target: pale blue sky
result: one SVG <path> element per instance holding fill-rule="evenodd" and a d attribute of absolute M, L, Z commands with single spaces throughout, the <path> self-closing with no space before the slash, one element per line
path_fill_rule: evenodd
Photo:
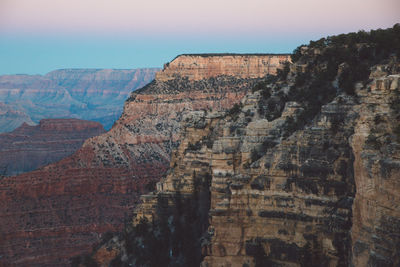
<path fill-rule="evenodd" d="M 246 0 L 168 0 L 26 0 L 0 0 L 0 74 L 43 74 L 55 69 L 64 68 L 119 68 L 160 67 L 178 54 L 187 53 L 216 53 L 220 52 L 241 53 L 289 53 L 299 45 L 329 35 L 354 31 L 390 27 L 400 21 L 400 0 L 338 0 L 332 1 L 310 0 Z"/>
<path fill-rule="evenodd" d="M 187 53 L 233 52 L 238 53 L 266 52 L 271 53 L 289 53 L 302 41 L 307 42 L 312 36 L 307 37 L 287 38 L 280 36 L 275 39 L 272 35 L 269 39 L 264 36 L 254 36 L 250 39 L 238 37 L 188 38 L 178 36 L 174 38 L 162 36 L 158 38 L 146 36 L 140 36 L 127 38 L 117 37 L 110 38 L 105 36 L 101 37 L 83 37 L 79 38 L 73 37 L 28 37 L 24 36 L 16 37 L 0 37 L 0 74 L 44 74 L 54 69 L 67 68 L 118 68 L 159 67 L 171 60 L 178 54 Z"/>

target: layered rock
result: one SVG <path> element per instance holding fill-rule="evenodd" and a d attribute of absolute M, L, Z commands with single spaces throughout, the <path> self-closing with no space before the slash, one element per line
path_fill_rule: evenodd
<path fill-rule="evenodd" d="M 10 264 L 41 266 L 68 265 L 70 257 L 89 251 L 94 243 L 100 239 L 102 232 L 122 230 L 125 219 L 130 217 L 141 194 L 152 189 L 169 167 L 170 153 L 180 142 L 181 121 L 187 111 L 207 109 L 218 110 L 226 109 L 239 102 L 243 95 L 261 79 L 248 77 L 241 78 L 215 73 L 215 77 L 193 80 L 183 75 L 164 81 L 156 79 L 151 83 L 143 88 L 134 92 L 125 104 L 123 114 L 110 131 L 100 136 L 88 139 L 74 155 L 36 171 L 18 176 L 5 178 L 0 181 L 0 227 L 1 235 L 5 237 L 0 244 L 1 261 Z M 264 69 L 264 75 L 276 73 Z M 217 60 L 224 61 L 226 57 L 220 56 Z M 20 206 L 28 207 L 21 211 Z M 181 70 L 185 73 L 185 65 Z"/>
<path fill-rule="evenodd" d="M 282 63 L 290 61 L 290 55 L 286 54 L 223 54 L 224 60 L 221 60 L 221 54 L 185 54 L 177 57 L 173 60 L 166 64 L 166 68 L 156 74 L 157 80 L 164 81 L 171 80 L 176 75 L 181 75 L 186 77 L 190 80 L 202 80 L 200 79 L 215 77 L 221 75 L 234 76 L 240 78 L 259 78 L 264 77 L 266 73 L 272 74 L 276 73 L 277 69 L 281 67 Z"/>
<path fill-rule="evenodd" d="M 256 87 L 261 90 L 246 95 L 241 104 L 224 113 L 192 112 L 183 119 L 184 131 L 180 145 L 172 154 L 171 169 L 157 186 L 157 191 L 142 196 L 142 202 L 135 211 L 132 225 L 126 228 L 124 234 L 113 238 L 93 254 L 95 261 L 103 266 L 129 266 L 133 265 L 158 266 L 160 258 L 165 265 L 178 266 L 398 266 L 400 262 L 400 208 L 399 204 L 400 150 L 400 63 L 395 55 L 400 53 L 399 47 L 385 46 L 387 39 L 399 43 L 400 25 L 396 25 L 391 30 L 339 36 L 321 40 L 296 50 L 294 57 L 299 57 L 291 67 L 289 72 Z M 102 258 L 105 247 L 113 254 Z M 364 39 L 371 43 L 354 43 Z M 152 255 L 151 251 L 157 251 L 158 259 Z"/>
<path fill-rule="evenodd" d="M 186 135 L 171 162 L 171 166 L 176 166 L 164 180 L 157 185 L 158 192 L 154 195 L 146 195 L 142 197 L 143 204 L 136 211 L 136 224 L 142 217 L 154 222 L 159 215 L 159 198 L 170 198 L 175 194 L 191 196 L 199 190 L 194 186 L 210 178 L 209 228 L 204 237 L 202 252 L 205 257 L 201 266 L 270 266 L 275 264 L 290 265 L 317 265 L 322 262 L 330 266 L 345 265 L 349 263 L 351 241 L 349 232 L 351 225 L 352 204 L 355 188 L 352 174 L 353 155 L 348 140 L 352 132 L 351 123 L 336 131 L 332 130 L 331 123 L 338 115 L 346 121 L 353 122 L 357 114 L 351 109 L 354 104 L 350 98 L 338 105 L 337 100 L 328 105 L 324 106 L 321 114 L 313 125 L 282 139 L 289 131 L 286 126 L 287 118 L 295 118 L 301 111 L 299 104 L 288 102 L 280 118 L 270 122 L 257 114 L 257 104 L 260 94 L 246 96 L 243 109 L 237 114 L 238 118 L 233 122 L 230 117 L 214 114 L 197 116 L 196 123 L 187 124 Z M 262 157 L 257 159 L 254 154 L 261 150 Z M 170 201 L 171 210 L 175 204 Z M 208 206 L 203 203 L 203 209 Z"/>
<path fill-rule="evenodd" d="M 35 126 L 30 126 L 24 123 L 12 132 L 0 134 L 0 168 L 2 171 L 1 175 L 15 175 L 23 172 L 27 172 L 60 160 L 70 155 L 80 148 L 84 141 L 91 137 L 99 135 L 105 132 L 104 128 L 100 123 L 75 119 L 45 119 L 40 121 L 39 125 Z"/>
<path fill-rule="evenodd" d="M 360 116 L 355 128 L 351 141 L 352 148 L 355 156 L 354 169 L 355 184 L 357 188 L 353 207 L 353 226 L 351 231 L 353 260 L 354 266 L 398 266 L 400 262 L 400 149 L 400 129 L 399 120 L 400 110 L 399 106 L 400 100 L 400 73 L 390 75 L 387 66 L 383 65 L 377 67 L 371 75 L 374 80 L 368 88 L 368 92 L 360 91 L 361 104 L 360 109 Z"/>
<path fill-rule="evenodd" d="M 24 112 L 14 108 L 10 105 L 0 102 L 0 132 L 9 132 L 15 129 L 21 125 L 21 124 L 26 123 L 29 125 L 35 125 L 35 124 L 28 115 Z"/>
<path fill-rule="evenodd" d="M 146 69 L 118 70 L 106 69 L 65 69 L 53 71 L 43 76 L 39 75 L 4 75 L 0 76 L 0 102 L 5 102 L 14 110 L 20 113 L 26 114 L 26 118 L 19 124 L 13 127 L 13 118 L 0 113 L 0 122 L 7 121 L 9 125 L 0 128 L 0 132 L 5 132 L 13 130 L 23 122 L 29 123 L 32 121 L 36 123 L 45 118 L 75 118 L 98 121 L 104 125 L 108 130 L 121 114 L 124 101 L 132 91 L 142 87 L 153 79 L 157 68 L 148 68 Z"/>

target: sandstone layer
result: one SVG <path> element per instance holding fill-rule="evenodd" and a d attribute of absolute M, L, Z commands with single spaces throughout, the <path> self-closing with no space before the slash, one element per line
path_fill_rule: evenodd
<path fill-rule="evenodd" d="M 142 87 L 153 79 L 155 74 L 160 69 L 154 68 L 146 69 L 119 70 L 107 69 L 66 69 L 56 70 L 44 75 L 4 75 L 0 76 L 0 102 L 4 102 L 11 108 L 21 114 L 25 114 L 25 117 L 20 117 L 18 126 L 14 122 L 15 118 L 7 114 L 2 114 L 3 107 L 0 105 L 0 127 L 0 132 L 6 132 L 11 131 L 24 122 L 30 123 L 31 121 L 38 123 L 41 119 L 50 118 L 75 118 L 89 120 L 93 120 L 102 123 L 104 127 L 108 130 L 121 114 L 124 101 L 132 91 Z"/>
<path fill-rule="evenodd" d="M 191 80 L 183 74 L 164 81 L 156 79 L 148 85 L 132 94 L 125 104 L 123 114 L 110 131 L 99 136 L 86 140 L 82 147 L 72 156 L 33 172 L 13 177 L 4 178 L 0 182 L 0 234 L 5 237 L 0 241 L 0 261 L 10 265 L 49 266 L 64 266 L 69 264 L 69 258 L 91 250 L 92 245 L 98 241 L 104 232 L 122 230 L 126 219 L 130 218 L 140 195 L 151 190 L 168 168 L 171 151 L 178 146 L 180 139 L 181 122 L 186 112 L 196 110 L 212 110 L 216 111 L 229 108 L 240 100 L 261 78 L 243 77 L 230 76 L 215 72 L 215 77 L 206 76 L 197 80 Z M 251 66 L 258 74 L 264 71 L 264 75 L 275 74 L 275 68 L 271 71 Z M 218 60 L 223 63 L 226 56 L 219 56 Z M 185 66 L 182 66 L 182 73 L 185 73 Z"/>
<path fill-rule="evenodd" d="M 2 175 L 16 175 L 25 172 L 31 171 L 38 168 L 60 160 L 72 154 L 79 149 L 85 140 L 91 137 L 99 135 L 105 132 L 104 128 L 100 123 L 75 119 L 45 119 L 40 121 L 38 126 L 29 126 L 26 122 L 12 132 L 0 134 L 0 171 Z"/>
<path fill-rule="evenodd" d="M 166 68 L 156 74 L 157 80 L 164 81 L 171 80 L 176 75 L 181 75 L 186 77 L 190 80 L 202 80 L 200 79 L 215 77 L 221 75 L 234 76 L 240 78 L 259 78 L 264 77 L 266 73 L 272 74 L 276 73 L 277 69 L 281 67 L 284 62 L 290 61 L 290 55 L 286 54 L 224 54 L 224 61 L 220 60 L 222 54 L 183 54 L 166 64 Z"/>

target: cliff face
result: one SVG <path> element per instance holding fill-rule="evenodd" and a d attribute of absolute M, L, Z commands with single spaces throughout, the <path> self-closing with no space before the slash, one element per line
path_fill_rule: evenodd
<path fill-rule="evenodd" d="M 2 175 L 15 175 L 23 172 L 27 172 L 57 161 L 70 155 L 76 151 L 83 143 L 87 139 L 94 136 L 99 135 L 105 132 L 104 128 L 100 123 L 75 119 L 46 119 L 40 121 L 39 125 L 35 126 L 30 126 L 25 123 L 10 133 L 6 133 L 0 134 L 0 166 Z"/>
<path fill-rule="evenodd" d="M 190 80 L 202 80 L 200 79 L 215 77 L 219 75 L 223 75 L 234 76 L 240 78 L 259 78 L 264 77 L 266 73 L 275 74 L 278 68 L 285 62 L 290 61 L 290 55 L 286 54 L 277 55 L 271 54 L 226 54 L 223 61 L 220 60 L 220 56 L 217 54 L 188 54 L 177 57 L 169 63 L 168 63 L 166 68 L 156 74 L 157 80 L 164 81 L 172 79 L 176 75 L 181 75 L 186 77 Z"/>
<path fill-rule="evenodd" d="M 2 204 L 0 208 L 0 234 L 5 237 L 0 244 L 0 252 L 3 256 L 0 260 L 8 264 L 51 266 L 69 265 L 69 257 L 90 251 L 93 244 L 99 240 L 103 232 L 123 230 L 124 219 L 130 217 L 141 194 L 153 189 L 155 184 L 168 169 L 171 151 L 178 146 L 180 139 L 181 122 L 186 111 L 206 109 L 220 110 L 228 108 L 240 101 L 244 94 L 261 79 L 248 77 L 240 78 L 215 73 L 215 77 L 192 80 L 181 74 L 165 81 L 156 79 L 148 85 L 132 94 L 125 104 L 123 114 L 110 131 L 99 136 L 86 140 L 82 147 L 70 157 L 36 171 L 14 177 L 3 178 L 0 182 L 0 195 Z M 221 63 L 225 60 L 224 56 L 215 56 Z M 185 65 L 181 71 L 185 74 Z M 22 212 L 20 207 L 26 207 Z M 270 74 L 266 70 L 264 75 Z"/>
<path fill-rule="evenodd" d="M 123 103 L 132 91 L 143 86 L 149 82 L 154 78 L 155 72 L 160 69 L 150 68 L 148 69 L 119 70 L 105 69 L 65 69 L 53 71 L 43 76 L 39 75 L 4 75 L 0 76 L 0 102 L 6 103 L 14 110 L 24 115 L 28 118 L 22 120 L 20 124 L 13 126 L 13 118 L 6 114 L 2 114 L 0 105 L 0 122 L 8 127 L 0 127 L 0 132 L 4 132 L 11 131 L 24 122 L 30 123 L 32 121 L 38 123 L 41 119 L 48 118 L 75 118 L 98 121 L 104 125 L 108 130 L 121 114 Z"/>
<path fill-rule="evenodd" d="M 93 259 L 103 266 L 127 266 L 131 265 L 158 266 L 161 262 L 165 265 L 180 266 L 398 266 L 400 262 L 399 196 L 400 158 L 400 64 L 396 55 L 400 54 L 399 46 L 387 45 L 387 40 L 399 44 L 400 24 L 391 29 L 339 36 L 321 40 L 300 48 L 294 54 L 295 61 L 288 72 L 258 85 L 255 92 L 246 94 L 240 105 L 225 112 L 192 112 L 183 119 L 184 131 L 180 145 L 172 154 L 170 169 L 165 177 L 158 183 L 156 192 L 141 196 L 142 203 L 136 208 L 132 225 L 126 228 L 124 234 L 112 238 L 93 254 Z M 157 259 L 150 251 L 157 251 Z"/>
<path fill-rule="evenodd" d="M 374 79 L 369 88 L 369 93 L 360 91 L 361 102 L 360 107 L 360 114 L 351 143 L 355 158 L 354 167 L 355 184 L 357 189 L 353 207 L 353 226 L 351 232 L 352 242 L 353 262 L 355 266 L 398 266 L 400 262 L 400 186 L 399 182 L 400 174 L 400 129 L 399 120 L 400 110 L 399 106 L 400 100 L 400 78 L 399 71 L 394 75 L 390 73 L 390 69 L 384 65 L 379 65 L 372 74 Z"/>
<path fill-rule="evenodd" d="M 209 221 L 203 219 L 204 226 L 209 224 L 209 228 L 197 237 L 202 238 L 201 253 L 205 256 L 201 266 L 272 266 L 277 263 L 286 266 L 317 266 L 322 263 L 331 266 L 349 265 L 351 243 L 350 232 L 352 217 L 352 205 L 355 189 L 352 173 L 353 155 L 348 139 L 352 132 L 352 123 L 357 116 L 352 108 L 354 104 L 351 99 L 344 99 L 340 105 L 337 99 L 323 108 L 315 123 L 303 130 L 291 134 L 286 124 L 289 118 L 295 119 L 301 111 L 300 105 L 293 102 L 287 103 L 281 116 L 273 121 L 268 121 L 257 114 L 257 106 L 260 96 L 258 92 L 252 95 L 247 95 L 243 102 L 243 107 L 236 115 L 237 119 L 219 114 L 195 114 L 186 126 L 186 135 L 179 148 L 174 154 L 171 166 L 176 166 L 164 180 L 157 185 L 158 192 L 154 195 L 147 195 L 142 197 L 143 204 L 136 210 L 136 224 L 143 218 L 152 221 L 159 219 L 159 199 L 171 199 L 171 195 L 182 195 L 189 199 L 200 192 L 196 184 L 209 183 L 210 201 L 198 205 L 205 209 L 209 208 Z M 349 124 L 333 131 L 331 122 L 340 117 Z M 170 201 L 170 210 L 174 210 L 175 202 Z M 192 220 L 198 220 L 202 217 L 198 215 Z"/>

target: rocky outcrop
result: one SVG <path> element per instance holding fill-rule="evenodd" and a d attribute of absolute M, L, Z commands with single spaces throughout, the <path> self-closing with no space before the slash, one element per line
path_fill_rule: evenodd
<path fill-rule="evenodd" d="M 256 113 L 260 94 L 248 95 L 243 101 L 243 108 L 236 115 L 237 119 L 219 114 L 201 114 L 196 116 L 186 124 L 186 135 L 171 162 L 171 166 L 176 166 L 164 180 L 157 185 L 158 192 L 154 195 L 146 195 L 142 197 L 143 204 L 136 211 L 136 224 L 144 217 L 149 221 L 157 220 L 160 212 L 156 208 L 160 198 L 170 198 L 176 194 L 190 196 L 199 193 L 195 185 L 208 180 L 210 193 L 210 204 L 200 204 L 204 209 L 209 205 L 209 229 L 203 234 L 202 251 L 204 258 L 202 266 L 271 266 L 275 264 L 290 265 L 317 265 L 322 262 L 332 266 L 345 265 L 349 263 L 351 243 L 349 231 L 351 226 L 352 204 L 355 188 L 352 173 L 353 155 L 348 140 L 352 132 L 350 123 L 338 131 L 332 130 L 331 122 L 340 116 L 345 121 L 352 122 L 358 115 L 350 109 L 354 104 L 351 99 L 336 100 L 323 108 L 315 123 L 303 130 L 290 135 L 287 125 L 289 118 L 295 119 L 301 111 L 300 105 L 292 102 L 288 102 L 281 116 L 273 121 L 268 121 Z M 171 210 L 175 202 L 170 201 Z M 208 226 L 208 220 L 202 221 Z M 289 136 L 282 140 L 282 136 Z"/>
<path fill-rule="evenodd" d="M 388 66 L 382 65 L 377 67 L 371 75 L 374 80 L 368 87 L 368 91 L 359 91 L 361 100 L 360 109 L 360 116 L 357 122 L 351 144 L 355 156 L 354 169 L 355 184 L 357 188 L 353 208 L 353 226 L 351 231 L 353 260 L 354 266 L 398 266 L 400 262 L 400 189 L 400 129 L 399 120 L 400 110 L 399 106 L 400 100 L 400 77 L 399 72 L 391 75 Z"/>
<path fill-rule="evenodd" d="M 164 69 L 156 74 L 157 80 L 162 81 L 172 80 L 175 75 L 187 76 L 189 80 L 202 80 L 200 79 L 215 77 L 221 75 L 234 76 L 240 78 L 259 78 L 264 77 L 266 73 L 271 74 L 275 74 L 278 68 L 280 68 L 284 62 L 290 61 L 290 55 L 286 54 L 184 54 L 177 57 L 166 65 Z M 222 56 L 224 60 L 220 60 Z"/>
<path fill-rule="evenodd" d="M 105 69 L 63 69 L 53 71 L 43 76 L 39 75 L 4 75 L 0 76 L 0 102 L 5 102 L 14 110 L 22 114 L 26 114 L 26 118 L 17 125 L 13 126 L 13 118 L 5 115 L 0 112 L 0 123 L 3 121 L 8 123 L 7 127 L 0 127 L 0 132 L 4 132 L 11 131 L 17 127 L 23 122 L 29 123 L 32 121 L 36 123 L 45 118 L 75 118 L 98 121 L 103 124 L 106 129 L 110 129 L 113 123 L 117 120 L 121 113 L 123 104 L 125 100 L 131 92 L 143 86 L 152 80 L 155 74 L 160 69 L 154 68 L 146 69 L 119 70 Z"/>
<path fill-rule="evenodd" d="M 20 173 L 27 172 L 60 160 L 70 155 L 80 148 L 84 141 L 91 137 L 99 135 L 105 132 L 104 128 L 100 123 L 75 119 L 44 119 L 36 126 L 30 126 L 24 123 L 12 132 L 0 134 L 0 170 L 2 175 L 16 175 Z"/>
<path fill-rule="evenodd" d="M 221 110 L 229 108 L 239 101 L 261 78 L 227 76 L 222 74 L 197 80 L 191 80 L 184 75 L 163 81 L 156 79 L 148 85 L 132 94 L 125 104 L 123 114 L 110 131 L 99 136 L 86 140 L 82 147 L 72 156 L 33 172 L 0 180 L 0 234 L 5 237 L 0 244 L 0 260 L 8 264 L 39 266 L 61 266 L 69 264 L 69 258 L 91 250 L 92 245 L 98 241 L 105 232 L 122 230 L 125 222 L 131 215 L 140 195 L 154 189 L 154 184 L 158 182 L 169 166 L 171 151 L 179 145 L 181 125 L 185 112 L 196 110 Z M 226 57 L 220 55 L 219 59 L 222 63 Z M 104 253 L 98 258 L 106 258 L 108 253 Z M 181 66 L 184 74 L 186 66 Z M 270 73 L 266 69 L 264 76 Z M 27 208 L 20 210 L 22 206 Z"/>
<path fill-rule="evenodd" d="M 101 266 L 128 266 L 133 265 L 158 266 L 160 258 L 165 265 L 176 266 L 372 266 L 398 266 L 400 262 L 399 196 L 400 144 L 400 64 L 396 55 L 400 55 L 400 50 L 386 42 L 399 43 L 400 24 L 391 29 L 350 34 L 317 41 L 296 49 L 290 71 L 257 86 L 255 92 L 246 94 L 240 104 L 226 112 L 192 112 L 183 119 L 184 131 L 180 145 L 172 154 L 170 169 L 167 174 L 157 185 L 157 190 L 141 197 L 142 203 L 136 208 L 132 225 L 126 228 L 124 234 L 114 237 L 92 255 Z M 105 248 L 109 248 L 116 257 L 99 260 Z M 150 251 L 157 251 L 157 259 Z"/>

